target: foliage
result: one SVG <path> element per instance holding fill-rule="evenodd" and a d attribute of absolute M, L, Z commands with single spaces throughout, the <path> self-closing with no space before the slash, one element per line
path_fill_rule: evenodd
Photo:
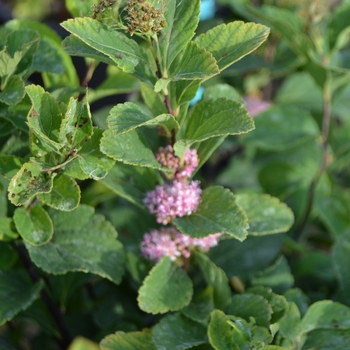
<path fill-rule="evenodd" d="M 247 0 L 218 0 L 228 17 L 200 21 L 201 2 L 176 0 L 65 0 L 71 17 L 60 24 L 70 34 L 63 40 L 46 25 L 26 20 L 13 19 L 0 28 L 0 315 L 0 348 L 101 349 L 301 349 L 345 349 L 350 337 L 349 214 L 349 102 L 350 76 L 348 62 L 350 5 L 345 1 L 332 8 L 328 2 L 314 2 L 309 7 L 286 0 L 267 1 L 260 7 Z M 106 67 L 107 78 L 98 86 L 88 87 L 100 62 Z M 81 82 L 71 56 L 83 57 L 87 71 Z M 123 94 L 124 102 L 100 107 L 104 97 Z M 33 83 L 39 75 L 42 84 Z"/>

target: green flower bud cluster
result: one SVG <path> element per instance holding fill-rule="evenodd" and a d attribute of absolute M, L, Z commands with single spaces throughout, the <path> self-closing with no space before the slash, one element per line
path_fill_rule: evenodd
<path fill-rule="evenodd" d="M 136 32 L 143 34 L 150 35 L 156 34 L 166 26 L 166 22 L 163 13 L 158 9 L 149 5 L 146 0 L 128 0 L 126 8 L 127 12 L 128 29 L 127 30 L 131 35 Z"/>
<path fill-rule="evenodd" d="M 110 8 L 115 4 L 116 0 L 99 0 L 99 4 L 97 5 L 93 4 L 92 6 L 93 12 L 92 18 L 96 19 L 98 15 L 103 13 L 105 10 Z"/>

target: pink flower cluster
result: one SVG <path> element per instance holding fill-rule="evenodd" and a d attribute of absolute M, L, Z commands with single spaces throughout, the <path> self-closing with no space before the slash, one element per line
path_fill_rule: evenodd
<path fill-rule="evenodd" d="M 183 160 L 183 164 L 180 164 L 180 159 L 174 155 L 174 151 L 171 145 L 169 145 L 165 148 L 161 147 L 156 155 L 156 159 L 161 165 L 170 169 L 175 170 L 175 178 L 179 180 L 184 180 L 191 177 L 195 169 L 198 165 L 198 157 L 196 149 L 187 149 L 184 154 Z"/>
<path fill-rule="evenodd" d="M 191 254 L 191 250 L 196 247 L 198 247 L 205 251 L 207 251 L 218 244 L 218 240 L 221 235 L 219 234 L 213 234 L 203 238 L 192 238 L 181 233 L 173 227 L 165 227 L 158 230 L 152 230 L 144 235 L 143 241 L 141 243 L 141 249 L 143 256 L 155 261 L 158 261 L 165 256 L 167 256 L 173 261 L 180 257 L 189 258 Z"/>
<path fill-rule="evenodd" d="M 165 225 L 171 221 L 176 217 L 180 217 L 188 215 L 197 210 L 199 204 L 201 199 L 200 196 L 202 191 L 199 186 L 199 181 L 191 181 L 189 182 L 174 180 L 172 182 L 157 186 L 154 191 L 149 191 L 144 199 L 144 203 L 152 214 L 156 214 L 157 222 Z"/>

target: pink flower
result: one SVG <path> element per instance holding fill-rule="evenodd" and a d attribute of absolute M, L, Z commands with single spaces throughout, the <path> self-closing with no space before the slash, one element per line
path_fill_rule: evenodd
<path fill-rule="evenodd" d="M 199 161 L 198 160 L 197 149 L 187 149 L 184 154 L 183 160 L 183 164 L 180 164 L 180 160 L 176 155 L 175 157 L 174 151 L 171 145 L 164 147 L 166 148 L 161 147 L 156 155 L 155 155 L 157 160 L 161 165 L 170 169 L 175 170 L 175 178 L 179 180 L 185 180 L 191 177 L 195 169 L 198 165 Z"/>
<path fill-rule="evenodd" d="M 195 149 L 187 149 L 184 154 L 184 158 L 183 160 L 184 164 L 177 169 L 175 176 L 178 180 L 183 179 L 190 178 L 192 175 L 195 169 L 198 165 L 198 159 L 197 150 Z"/>
<path fill-rule="evenodd" d="M 192 212 L 196 211 L 201 200 L 200 196 L 201 194 L 201 190 L 199 186 L 199 181 L 184 182 L 176 180 L 173 180 L 172 182 L 157 186 L 154 191 L 149 191 L 144 199 L 144 203 L 152 214 L 155 214 L 157 218 L 157 222 L 165 225 L 176 217 L 180 217 L 191 214 Z"/>
<path fill-rule="evenodd" d="M 164 167 L 175 170 L 178 168 L 179 164 L 179 158 L 175 156 L 173 149 L 171 145 L 169 145 L 164 148 L 160 146 L 158 153 L 156 154 L 156 158 L 159 163 Z"/>
<path fill-rule="evenodd" d="M 143 256 L 151 260 L 158 261 L 165 256 L 168 256 L 173 262 L 180 257 L 188 259 L 191 254 L 191 250 L 198 247 L 205 251 L 207 251 L 218 244 L 218 240 L 221 234 L 215 234 L 202 238 L 192 238 L 181 233 L 173 227 L 165 227 L 158 230 L 152 230 L 144 235 L 143 241 L 141 243 L 141 251 Z"/>

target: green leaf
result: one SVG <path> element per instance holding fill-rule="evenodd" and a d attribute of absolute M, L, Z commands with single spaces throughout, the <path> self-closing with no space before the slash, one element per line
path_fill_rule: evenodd
<path fill-rule="evenodd" d="M 296 343 L 296 340 L 301 319 L 300 312 L 297 306 L 294 302 L 290 302 L 286 313 L 282 319 L 278 321 L 279 329 L 279 334 L 284 337 L 290 340 L 292 344 L 292 345 Z"/>
<path fill-rule="evenodd" d="M 99 180 L 105 177 L 110 169 L 112 168 L 115 162 L 111 159 L 103 154 L 100 150 L 100 141 L 102 137 L 102 130 L 94 127 L 94 132 L 91 138 L 84 142 L 82 147 L 79 151 L 77 155 L 81 169 L 91 178 L 95 180 Z"/>
<path fill-rule="evenodd" d="M 237 196 L 237 202 L 243 209 L 248 217 L 249 227 L 248 233 L 251 235 L 264 235 L 285 232 L 289 230 L 294 221 L 294 216 L 292 211 L 285 204 L 280 202 L 277 198 L 272 197 L 266 194 L 241 194 Z"/>
<path fill-rule="evenodd" d="M 16 206 L 22 205 L 27 202 L 35 196 L 40 193 L 48 193 L 51 191 L 53 184 L 53 179 L 55 175 L 49 176 L 48 173 L 42 172 L 35 166 L 31 163 L 25 163 L 22 167 L 11 180 L 9 185 L 8 192 L 9 190 L 8 196 L 9 200 Z"/>
<path fill-rule="evenodd" d="M 50 217 L 46 211 L 42 207 L 36 206 L 27 211 L 25 208 L 16 208 L 14 215 L 14 221 L 17 230 L 21 236 L 24 240 L 32 245 L 39 246 L 45 244 L 50 241 L 54 233 L 54 229 L 52 221 Z"/>
<path fill-rule="evenodd" d="M 277 322 L 285 313 L 288 307 L 288 303 L 285 297 L 277 294 L 273 293 L 271 288 L 260 286 L 255 286 L 257 287 L 252 287 L 247 290 L 248 293 L 250 293 L 264 297 L 268 302 L 270 306 L 272 311 L 271 324 Z M 289 291 L 292 289 L 288 290 Z"/>
<path fill-rule="evenodd" d="M 11 245 L 6 242 L 0 242 L 0 270 L 8 270 L 12 268 L 14 266 L 18 259 L 18 254 L 15 248 Z"/>
<path fill-rule="evenodd" d="M 278 107 L 277 106 L 269 109 L 259 115 L 255 120 L 256 129 L 252 132 L 242 138 L 244 142 L 249 143 L 263 149 L 274 151 L 280 151 L 285 149 L 294 147 L 311 139 L 319 136 L 320 132 L 317 124 L 311 115 L 306 111 L 292 106 Z"/>
<path fill-rule="evenodd" d="M 288 41 L 289 45 L 296 54 L 303 56 L 307 56 L 309 52 L 313 49 L 313 45 L 309 36 L 307 36 L 304 30 L 304 24 L 302 18 L 288 9 L 272 6 L 264 5 L 261 7 L 257 7 L 249 6 L 249 12 L 263 20 L 267 25 L 278 32 Z"/>
<path fill-rule="evenodd" d="M 217 266 L 204 254 L 197 252 L 194 254 L 196 263 L 199 267 L 208 285 L 213 287 L 214 304 L 216 308 L 222 309 L 229 303 L 231 294 L 229 283 L 228 279 L 225 273 L 221 268 Z"/>
<path fill-rule="evenodd" d="M 203 94 L 203 99 L 210 100 L 216 100 L 220 98 L 224 98 L 234 100 L 242 104 L 244 104 L 244 100 L 236 89 L 230 85 L 226 84 L 218 84 L 207 87 L 206 88 Z"/>
<path fill-rule="evenodd" d="M 63 211 L 70 211 L 75 209 L 79 205 L 80 199 L 80 189 L 75 180 L 70 177 L 63 174 L 60 174 L 54 178 L 53 183 L 53 187 L 50 193 L 43 193 L 38 195 L 38 198 L 42 201 L 47 205 L 55 209 Z"/>
<path fill-rule="evenodd" d="M 241 276 L 245 278 L 249 278 L 258 271 L 267 267 L 277 258 L 281 251 L 284 239 L 283 235 L 269 235 L 265 236 L 249 236 L 245 241 L 241 242 L 233 239 L 227 240 L 217 246 L 212 248 L 208 253 L 209 257 L 214 261 L 214 263 L 222 268 L 230 278 L 233 276 Z M 238 261 L 240 262 L 239 264 L 235 263 Z"/>
<path fill-rule="evenodd" d="M 65 73 L 64 59 L 60 54 L 56 47 L 51 41 L 42 39 L 39 44 L 39 47 L 34 57 L 32 66 L 32 70 L 35 71 L 44 73 L 44 72 L 57 74 L 61 75 Z"/>
<path fill-rule="evenodd" d="M 262 271 L 257 274 L 252 280 L 252 285 L 259 285 L 271 287 L 276 293 L 282 292 L 291 287 L 294 283 L 294 278 L 291 273 L 290 268 L 286 259 L 282 255 L 273 265 Z"/>
<path fill-rule="evenodd" d="M 58 151 L 63 147 L 59 140 L 59 132 L 62 120 L 62 113 L 57 103 L 52 96 L 41 87 L 34 85 L 28 85 L 26 90 L 32 102 L 32 107 L 29 115 L 28 116 L 28 123 L 29 127 L 36 136 L 40 138 L 41 142 L 44 142 L 49 149 L 53 151 Z"/>
<path fill-rule="evenodd" d="M 203 290 L 199 294 L 195 294 L 190 304 L 181 310 L 183 314 L 194 321 L 202 323 L 207 324 L 209 320 L 211 311 L 213 311 L 214 307 L 214 302 L 213 287 L 209 286 Z"/>
<path fill-rule="evenodd" d="M 286 106 L 293 106 L 301 108 L 308 110 L 323 111 L 323 103 L 322 90 L 318 86 L 312 77 L 309 72 L 299 72 L 290 75 L 285 79 L 282 86 L 278 90 L 275 100 L 274 100 L 276 104 Z"/>
<path fill-rule="evenodd" d="M 15 230 L 12 219 L 7 217 L 0 217 L 0 241 L 9 241 L 18 238 L 18 234 Z"/>
<path fill-rule="evenodd" d="M 92 121 L 91 116 L 89 105 L 86 100 L 83 102 L 78 102 L 78 99 L 71 98 L 67 107 L 67 110 L 62 120 L 59 131 L 59 135 L 58 139 L 60 143 L 65 144 L 71 148 L 76 147 L 84 140 L 90 137 L 93 133 Z"/>
<path fill-rule="evenodd" d="M 332 255 L 338 280 L 340 285 L 340 289 L 346 296 L 350 291 L 350 271 L 347 266 L 348 266 L 348 260 L 350 252 L 350 233 L 347 233 L 337 238 L 335 243 L 332 249 Z"/>
<path fill-rule="evenodd" d="M 87 16 L 91 15 L 92 11 L 92 6 L 93 4 L 97 5 L 98 4 L 98 0 L 86 0 L 82 2 L 83 1 L 77 0 L 65 0 L 65 5 L 72 17 L 80 17 Z"/>
<path fill-rule="evenodd" d="M 80 56 L 85 57 L 92 58 L 98 61 L 108 64 L 115 64 L 113 60 L 106 55 L 102 53 L 88 45 L 83 41 L 73 35 L 68 35 L 62 42 L 62 46 L 67 54 L 74 56 Z"/>
<path fill-rule="evenodd" d="M 43 282 L 41 280 L 34 284 L 30 282 L 26 272 L 18 270 L 12 270 L 8 271 L 0 271 L 0 286 L 1 284 L 0 293 L 0 326 L 10 320 L 22 310 L 24 310 L 30 306 L 38 296 L 43 286 Z"/>
<path fill-rule="evenodd" d="M 316 329 L 350 329 L 350 309 L 346 306 L 334 301 L 328 300 L 324 300 L 316 302 L 309 307 L 301 322 L 299 326 L 299 336 L 306 333 L 310 332 Z"/>
<path fill-rule="evenodd" d="M 116 283 L 120 283 L 123 273 L 123 267 L 124 259 L 123 248 L 120 242 L 116 239 L 117 233 L 113 227 L 102 215 L 94 214 L 94 208 L 84 205 L 82 205 L 73 211 L 69 212 L 62 212 L 51 209 L 49 213 L 54 224 L 55 230 L 54 236 L 50 242 L 42 246 L 38 247 L 26 244 L 30 257 L 34 263 L 45 271 L 52 274 L 64 274 L 70 271 L 78 271 L 94 273 L 110 280 Z"/>
<path fill-rule="evenodd" d="M 196 104 L 186 122 L 179 131 L 175 148 L 176 152 L 179 153 L 192 144 L 196 142 L 200 142 L 212 138 L 220 136 L 235 135 L 249 132 L 254 129 L 254 123 L 247 110 L 239 103 L 235 101 L 222 98 L 215 100 L 203 100 Z"/>
<path fill-rule="evenodd" d="M 5 177 L 5 178 L 10 180 L 20 169 L 22 166 L 24 162 L 22 159 L 15 156 L 9 155 L 0 155 L 0 174 Z"/>
<path fill-rule="evenodd" d="M 100 346 L 101 350 L 158 350 L 152 340 L 152 335 L 151 330 L 145 329 L 141 332 L 131 332 L 127 333 L 120 331 L 114 334 L 110 335 L 106 337 L 101 341 Z"/>
<path fill-rule="evenodd" d="M 330 330 L 322 329 L 320 330 L 315 330 L 309 334 L 303 348 L 304 349 L 331 350 L 329 349 L 336 350 L 343 350 L 347 348 L 350 341 L 350 329 L 342 330 Z"/>
<path fill-rule="evenodd" d="M 136 104 L 131 102 L 127 102 L 123 104 L 119 104 L 112 108 L 108 117 L 107 121 L 109 129 L 113 132 L 115 136 L 125 133 L 139 127 L 146 125 L 160 125 L 164 127 L 169 130 L 180 127 L 175 118 L 170 114 L 162 114 L 154 118 L 150 113 L 148 113 Z"/>
<path fill-rule="evenodd" d="M 47 88 L 53 85 L 70 86 L 79 86 L 79 79 L 75 68 L 71 58 L 68 54 L 66 54 L 61 46 L 62 38 L 52 29 L 48 27 L 48 26 L 37 21 L 19 19 L 15 19 L 7 22 L 6 27 L 13 30 L 22 29 L 31 29 L 39 33 L 42 41 L 48 41 L 53 47 L 56 54 L 59 54 L 63 62 L 64 66 L 64 73 L 59 75 L 55 74 L 50 75 L 44 74 L 43 77 L 45 84 L 46 88 Z M 40 52 L 37 52 L 32 66 L 36 65 L 37 55 L 40 55 Z"/>
<path fill-rule="evenodd" d="M 152 314 L 165 313 L 169 311 L 176 311 L 188 305 L 191 300 L 193 292 L 193 286 L 191 280 L 183 269 L 175 265 L 168 257 L 164 257 L 161 261 L 152 268 L 149 274 L 144 281 L 138 293 L 138 303 L 141 310 Z"/>
<path fill-rule="evenodd" d="M 19 103 L 23 98 L 25 94 L 24 83 L 21 77 L 17 75 L 10 77 L 7 82 L 6 86 L 0 93 L 0 101 L 5 103 L 9 105 L 14 105 Z"/>
<path fill-rule="evenodd" d="M 132 73 L 135 67 L 138 63 L 139 59 L 135 53 L 136 47 L 136 43 L 118 31 L 111 30 L 103 24 L 98 21 L 91 18 L 86 17 L 84 18 L 79 18 L 71 19 L 61 23 L 63 27 L 91 47 L 101 52 L 106 55 L 121 68 L 124 72 Z"/>
<path fill-rule="evenodd" d="M 184 51 L 174 63 L 174 65 L 170 68 L 169 72 L 170 76 L 173 80 L 200 80 L 207 79 L 219 73 L 219 69 L 215 60 L 211 53 L 201 48 L 191 41 L 186 47 Z"/>
<path fill-rule="evenodd" d="M 3 86 L 2 87 L 3 89 L 6 85 L 6 82 L 8 78 L 14 74 L 16 70 L 18 64 L 22 58 L 23 57 L 23 53 L 18 51 L 16 51 L 12 57 L 7 51 L 3 50 L 1 51 L 0 52 L 0 77 L 1 75 L 4 79 L 5 76 L 6 80 L 2 82 Z"/>
<path fill-rule="evenodd" d="M 225 315 L 222 311 L 218 310 L 214 310 L 211 315 L 211 321 L 209 325 L 208 331 L 208 335 L 210 343 L 214 348 L 216 350 L 228 350 L 249 349 L 252 338 L 252 333 L 250 328 L 246 322 L 242 319 L 231 316 Z"/>
<path fill-rule="evenodd" d="M 153 336 L 153 340 L 158 349 L 171 350 L 178 350 L 190 348 L 207 342 L 206 327 L 198 322 L 191 320 L 179 313 L 165 316 L 160 322 L 156 324 L 152 331 Z"/>
<path fill-rule="evenodd" d="M 272 309 L 267 300 L 263 297 L 259 295 L 249 293 L 246 293 L 238 295 L 234 295 L 229 306 L 229 310 L 227 312 L 237 317 L 240 317 L 244 319 L 248 322 L 250 321 L 250 317 L 254 317 L 255 321 L 258 326 L 269 327 L 272 313 Z"/>
<path fill-rule="evenodd" d="M 194 0 L 190 2 L 185 2 L 181 0 L 169 1 L 168 0 L 164 3 L 165 7 L 165 11 L 164 15 L 166 20 L 166 27 L 160 32 L 159 39 L 160 52 L 164 60 L 163 64 L 166 69 L 170 67 L 175 58 L 182 52 L 195 34 L 195 30 L 197 27 L 199 20 L 200 4 L 200 0 Z"/>
<path fill-rule="evenodd" d="M 245 23 L 240 21 L 236 21 L 228 24 L 222 24 L 212 29 L 205 33 L 200 35 L 195 39 L 195 43 L 201 47 L 212 53 L 218 64 L 220 71 L 226 68 L 232 64 L 256 49 L 258 47 L 266 40 L 269 33 L 269 28 L 259 24 L 251 23 Z"/>
<path fill-rule="evenodd" d="M 181 232 L 195 238 L 204 237 L 216 233 L 228 234 L 242 242 L 247 236 L 248 225 L 245 213 L 242 209 L 236 202 L 236 198 L 232 192 L 220 186 L 213 186 L 206 189 L 202 192 L 202 200 L 198 207 L 197 211 L 188 216 L 174 219 L 174 223 Z"/>
<path fill-rule="evenodd" d="M 103 134 L 101 141 L 100 148 L 103 153 L 112 158 L 123 163 L 138 166 L 148 167 L 169 172 L 169 169 L 162 167 L 155 157 L 153 152 L 152 152 L 144 135 L 139 130 L 135 130 L 116 136 L 111 130 L 106 130 Z"/>
<path fill-rule="evenodd" d="M 148 68 L 149 64 L 139 48 L 138 44 L 134 40 L 130 39 L 125 35 L 118 31 L 109 29 L 108 27 L 98 21 L 91 18 L 86 17 L 84 18 L 79 18 L 71 19 L 61 23 L 63 27 L 91 47 L 109 57 L 114 63 L 116 65 L 126 73 L 133 73 L 144 80 L 147 80 L 147 78 L 142 70 Z M 138 68 L 135 73 L 135 68 L 140 61 L 142 67 Z"/>
<path fill-rule="evenodd" d="M 116 194 L 136 205 L 144 209 L 143 200 L 147 191 L 151 188 L 155 188 L 162 180 L 162 179 L 158 171 L 151 168 L 130 166 L 122 163 L 117 163 L 108 173 L 108 175 L 100 181 Z"/>
<path fill-rule="evenodd" d="M 159 94 L 158 94 L 148 85 L 144 83 L 140 84 L 141 88 L 141 91 L 142 97 L 149 110 L 153 113 L 154 116 L 162 114 L 167 113 L 167 110 Z"/>
<path fill-rule="evenodd" d="M 76 337 L 69 347 L 68 350 L 100 350 L 100 347 L 94 342 L 90 340 L 80 336 L 78 337 Z"/>

